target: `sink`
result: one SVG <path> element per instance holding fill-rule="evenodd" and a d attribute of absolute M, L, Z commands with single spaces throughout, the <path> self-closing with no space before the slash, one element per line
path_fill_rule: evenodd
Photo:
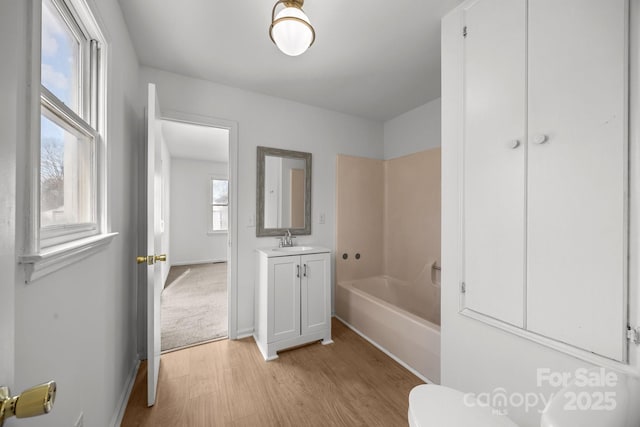
<path fill-rule="evenodd" d="M 314 248 L 310 246 L 293 246 L 291 247 L 287 247 L 275 248 L 274 251 L 287 252 L 301 252 L 313 250 Z"/>

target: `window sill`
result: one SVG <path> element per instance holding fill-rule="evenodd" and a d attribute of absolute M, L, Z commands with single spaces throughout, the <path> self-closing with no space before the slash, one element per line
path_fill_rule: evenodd
<path fill-rule="evenodd" d="M 24 265 L 25 271 L 25 282 L 29 283 L 63 268 L 89 256 L 101 250 L 109 244 L 118 233 L 106 233 L 85 238 L 47 248 L 36 254 L 26 254 L 19 257 L 19 263 Z"/>

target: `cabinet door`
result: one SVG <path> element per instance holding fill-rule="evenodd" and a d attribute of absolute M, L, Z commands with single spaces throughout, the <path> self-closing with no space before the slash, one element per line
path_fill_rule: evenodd
<path fill-rule="evenodd" d="M 331 282 L 330 277 L 330 258 L 329 254 L 313 254 L 301 256 L 302 266 L 301 301 L 301 326 L 302 334 L 312 333 L 327 330 L 330 326 L 330 286 Z"/>
<path fill-rule="evenodd" d="M 526 0 L 479 0 L 465 10 L 464 71 L 464 136 L 463 156 L 464 278 L 466 285 L 465 307 L 521 327 L 524 320 L 525 145 L 526 67 Z"/>
<path fill-rule="evenodd" d="M 269 259 L 268 296 L 268 342 L 272 342 L 296 337 L 300 335 L 300 257 L 295 255 L 290 257 L 278 257 Z"/>
<path fill-rule="evenodd" d="M 529 115 L 527 329 L 616 360 L 625 359 L 626 293 L 626 230 L 627 98 L 627 5 L 625 0 L 529 0 Z"/>

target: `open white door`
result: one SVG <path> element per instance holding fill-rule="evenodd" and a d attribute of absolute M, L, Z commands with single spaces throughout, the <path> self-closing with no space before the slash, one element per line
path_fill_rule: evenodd
<path fill-rule="evenodd" d="M 0 212 L 0 270 L 2 274 L 0 281 L 0 348 L 0 386 L 14 387 L 14 371 L 15 295 L 16 283 L 15 279 L 16 259 L 15 247 L 16 207 L 16 146 L 25 142 L 20 139 L 20 114 L 16 108 L 19 90 L 16 82 L 21 82 L 18 78 L 20 55 L 16 54 L 3 58 L 3 65 L 0 69 L 0 91 L 3 95 L 0 101 L 0 201 L 2 208 Z M 18 30 L 26 9 L 22 7 L 22 1 L 0 2 L 0 51 L 9 53 L 13 49 L 19 49 L 28 43 L 16 43 L 23 32 Z"/>
<path fill-rule="evenodd" d="M 147 120 L 147 260 L 147 352 L 148 394 L 148 407 L 155 403 L 160 363 L 161 342 L 160 299 L 162 290 L 161 271 L 158 261 L 164 261 L 167 257 L 155 253 L 161 246 L 161 190 L 161 152 L 160 148 L 161 140 L 161 114 L 155 84 L 149 84 L 148 91 Z"/>

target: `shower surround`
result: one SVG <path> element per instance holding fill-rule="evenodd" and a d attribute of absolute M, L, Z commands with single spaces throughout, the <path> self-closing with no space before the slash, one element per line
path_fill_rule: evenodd
<path fill-rule="evenodd" d="M 440 269 L 440 200 L 441 188 L 440 149 L 436 148 L 387 161 L 339 155 L 337 159 L 337 230 L 336 271 L 336 314 L 354 329 L 423 378 L 433 382 L 439 382 L 440 360 Z"/>

